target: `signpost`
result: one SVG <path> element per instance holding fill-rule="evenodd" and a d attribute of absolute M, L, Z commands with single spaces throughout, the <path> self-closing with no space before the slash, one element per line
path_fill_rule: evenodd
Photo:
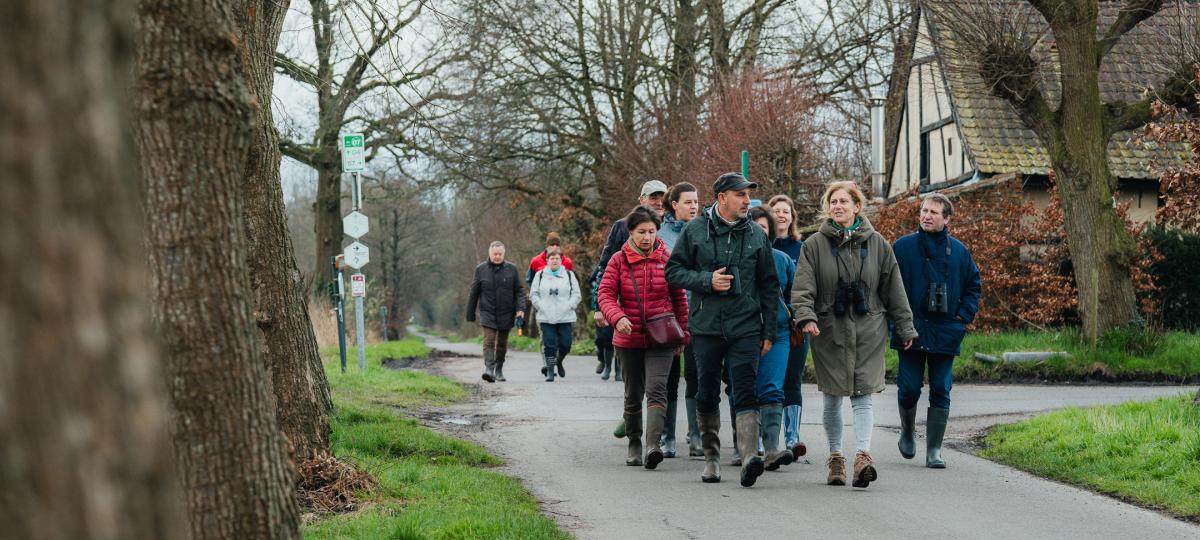
<path fill-rule="evenodd" d="M 362 198 L 360 173 L 365 170 L 365 136 L 360 133 L 343 133 L 340 137 L 340 143 L 343 173 L 350 173 L 352 178 L 351 213 L 343 217 L 343 227 L 345 233 L 356 240 L 344 249 L 345 264 L 357 271 L 351 275 L 352 295 L 355 299 L 356 321 L 356 341 L 358 345 L 358 361 L 360 370 L 365 370 L 365 349 L 366 345 L 364 312 L 365 276 L 361 272 L 361 268 L 369 262 L 369 247 L 357 241 L 369 231 L 369 219 L 358 211 L 362 209 Z"/>

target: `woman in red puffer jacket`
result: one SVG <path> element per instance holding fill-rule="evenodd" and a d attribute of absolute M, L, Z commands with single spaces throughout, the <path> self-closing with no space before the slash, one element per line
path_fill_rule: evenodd
<path fill-rule="evenodd" d="M 663 243 L 657 237 L 660 221 L 655 212 L 647 207 L 637 207 L 624 220 L 631 235 L 619 254 L 613 256 L 606 269 L 598 291 L 598 305 L 605 318 L 615 329 L 613 341 L 617 359 L 621 364 L 625 384 L 624 407 L 628 445 L 627 465 L 642 465 L 653 470 L 664 458 L 659 442 L 666 418 L 667 400 L 667 380 L 673 358 L 690 338 L 687 329 L 688 307 L 684 289 L 669 286 L 665 277 L 665 268 L 669 255 Z M 684 332 L 684 342 L 676 346 L 653 347 L 644 332 L 644 321 L 662 313 L 673 313 Z M 643 463 L 641 439 L 643 394 L 647 404 L 645 431 L 648 449 Z"/>

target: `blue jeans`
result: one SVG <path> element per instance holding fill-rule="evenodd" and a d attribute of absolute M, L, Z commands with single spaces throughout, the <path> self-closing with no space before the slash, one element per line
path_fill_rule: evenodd
<path fill-rule="evenodd" d="M 696 396 L 697 414 L 710 415 L 718 414 L 723 371 L 728 374 L 730 385 L 733 391 L 732 407 L 735 413 L 758 409 L 756 390 L 758 355 L 761 343 L 757 336 L 729 339 L 718 336 L 693 336 L 692 347 L 696 355 L 698 386 Z"/>
<path fill-rule="evenodd" d="M 777 335 L 774 344 L 765 356 L 760 356 L 757 374 L 757 398 L 759 405 L 774 405 L 784 403 L 785 393 L 783 389 L 787 370 L 790 348 L 789 335 L 786 330 Z"/>
<path fill-rule="evenodd" d="M 541 323 L 539 325 L 542 334 L 543 352 L 545 357 L 557 358 L 561 356 L 565 356 L 570 351 L 572 344 L 572 323 L 561 323 L 557 324 Z"/>
<path fill-rule="evenodd" d="M 920 397 L 926 366 L 928 366 L 929 392 L 929 406 L 937 408 L 950 409 L 950 393 L 952 386 L 952 368 L 954 356 L 949 355 L 935 354 L 918 351 L 899 351 L 899 368 L 897 378 L 897 397 L 899 406 L 906 409 L 916 407 Z"/>

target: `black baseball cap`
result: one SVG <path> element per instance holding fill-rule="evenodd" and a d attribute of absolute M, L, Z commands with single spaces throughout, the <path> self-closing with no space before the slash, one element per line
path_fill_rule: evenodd
<path fill-rule="evenodd" d="M 713 193 L 715 195 L 728 190 L 740 190 L 748 188 L 757 188 L 758 184 L 751 182 L 740 174 L 731 172 L 722 175 L 713 183 Z"/>

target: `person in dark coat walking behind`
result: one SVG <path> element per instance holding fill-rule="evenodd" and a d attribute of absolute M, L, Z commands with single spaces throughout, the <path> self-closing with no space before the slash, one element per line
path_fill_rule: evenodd
<path fill-rule="evenodd" d="M 756 454 L 759 436 L 759 407 L 756 388 L 758 359 L 770 350 L 777 334 L 775 326 L 780 292 L 772 248 L 764 231 L 748 219 L 750 191 L 758 186 L 737 173 L 726 173 L 718 178 L 712 188 L 717 200 L 683 228 L 668 261 L 666 275 L 669 284 L 692 290 L 689 326 L 698 369 L 697 416 L 706 462 L 700 479 L 705 483 L 720 482 L 719 406 L 722 374 L 727 369 L 731 386 L 737 444 L 742 458 L 741 485 L 749 488 L 764 471 L 764 461 Z"/>
<path fill-rule="evenodd" d="M 505 381 L 502 370 L 505 358 L 509 333 L 514 325 L 514 319 L 524 318 L 525 297 L 516 266 L 505 260 L 505 245 L 495 240 L 489 247 L 489 259 L 476 266 L 467 304 L 466 321 L 475 322 L 478 308 L 479 322 L 484 332 L 483 352 L 485 367 L 482 377 L 486 382 Z"/>
<path fill-rule="evenodd" d="M 897 377 L 897 392 L 902 430 L 898 445 L 903 458 L 912 459 L 915 455 L 914 423 L 926 368 L 929 381 L 929 406 L 927 412 L 927 437 L 926 466 L 930 468 L 946 468 L 940 453 L 949 413 L 953 360 L 959 353 L 966 329 L 976 315 L 982 290 L 979 271 L 969 251 L 963 243 L 951 236 L 947 226 L 954 207 L 946 196 L 936 193 L 926 197 L 921 206 L 918 231 L 898 239 L 893 245 L 919 338 L 905 351 L 894 336 L 891 345 L 899 351 L 899 369 Z"/>

